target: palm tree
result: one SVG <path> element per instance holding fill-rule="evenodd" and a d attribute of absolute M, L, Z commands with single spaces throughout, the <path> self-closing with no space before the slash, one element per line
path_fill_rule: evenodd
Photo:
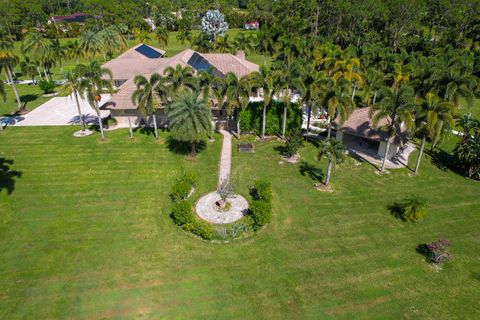
<path fill-rule="evenodd" d="M 259 52 L 263 55 L 264 63 L 265 65 L 266 63 L 266 57 L 271 55 L 273 51 L 274 39 L 274 35 L 270 28 L 269 28 L 265 25 L 263 25 L 260 29 L 257 36 L 258 41 L 259 45 Z"/>
<path fill-rule="evenodd" d="M 261 138 L 264 139 L 265 135 L 266 119 L 267 113 L 267 109 L 271 102 L 273 96 L 274 88 L 275 90 L 274 84 L 274 80 L 273 76 L 272 71 L 267 65 L 261 65 L 259 71 L 260 72 L 255 72 L 250 75 L 253 87 L 260 89 L 262 96 L 263 100 L 262 121 Z"/>
<path fill-rule="evenodd" d="M 252 87 L 248 77 L 244 76 L 239 79 L 234 73 L 230 72 L 225 75 L 226 92 L 227 102 L 227 111 L 230 115 L 235 109 L 237 124 L 237 138 L 240 138 L 240 112 L 248 106 L 250 93 Z"/>
<path fill-rule="evenodd" d="M 66 52 L 65 48 L 61 45 L 59 40 L 58 39 L 54 39 L 50 41 L 50 46 L 48 52 L 49 50 L 50 57 L 52 61 L 58 62 L 59 65 L 61 70 L 61 73 L 63 73 L 63 66 L 62 62 L 66 57 Z"/>
<path fill-rule="evenodd" d="M 77 64 L 79 63 L 79 59 L 83 54 L 82 49 L 78 40 L 72 41 L 74 42 L 69 41 L 66 46 L 66 54 L 68 59 L 75 59 Z"/>
<path fill-rule="evenodd" d="M 103 45 L 101 33 L 96 33 L 90 30 L 86 30 L 81 34 L 79 46 L 82 53 L 86 57 L 90 58 L 90 61 L 95 58 L 95 56 L 103 51 Z"/>
<path fill-rule="evenodd" d="M 336 61 L 333 69 L 333 73 L 332 77 L 336 80 L 343 78 L 349 81 L 352 85 L 351 96 L 351 100 L 354 100 L 355 95 L 357 87 L 363 85 L 363 78 L 360 72 L 360 60 L 355 57 L 350 59 L 340 60 Z"/>
<path fill-rule="evenodd" d="M 102 48 L 103 53 L 104 51 L 104 61 L 107 55 L 110 59 L 112 57 L 114 52 L 116 49 L 120 50 L 124 50 L 127 48 L 127 44 L 124 38 L 121 34 L 117 27 L 111 26 L 104 29 L 99 33 L 99 37 L 103 43 Z"/>
<path fill-rule="evenodd" d="M 17 102 L 18 110 L 22 109 L 21 101 L 13 78 L 12 71 L 12 67 L 18 59 L 14 52 L 13 38 L 6 33 L 2 33 L 4 34 L 0 34 L 0 72 L 2 67 L 5 69 L 5 73 L 7 82 L 11 83 L 12 88 Z"/>
<path fill-rule="evenodd" d="M 160 48 L 166 47 L 168 45 L 169 35 L 167 28 L 163 27 L 159 27 L 155 29 L 155 36 L 157 41 Z"/>
<path fill-rule="evenodd" d="M 154 134 L 156 139 L 158 139 L 157 125 L 156 118 L 156 111 L 160 103 L 159 98 L 157 91 L 163 80 L 160 74 L 155 73 L 150 76 L 150 80 L 141 75 L 137 75 L 134 79 L 134 83 L 136 84 L 137 88 L 132 95 L 131 100 L 133 104 L 137 105 L 141 113 L 147 117 L 149 116 L 153 118 L 154 130 Z"/>
<path fill-rule="evenodd" d="M 233 47 L 229 41 L 228 35 L 223 36 L 217 37 L 214 43 L 215 50 L 218 52 L 223 53 L 228 53 L 232 52 Z"/>
<path fill-rule="evenodd" d="M 198 84 L 197 80 L 194 76 L 194 71 L 190 66 L 183 67 L 180 65 L 176 65 L 175 68 L 170 66 L 166 68 L 163 73 L 165 78 L 165 84 L 169 90 L 169 97 L 171 101 L 175 95 L 186 90 L 192 90 L 196 89 Z"/>
<path fill-rule="evenodd" d="M 3 81 L 0 81 L 0 95 L 2 98 L 5 103 L 6 101 L 6 93 L 5 86 Z"/>
<path fill-rule="evenodd" d="M 149 32 L 145 30 L 137 28 L 135 28 L 134 30 L 133 28 L 133 33 L 135 41 L 138 44 L 142 43 L 146 44 L 150 44 L 151 42 L 151 38 Z"/>
<path fill-rule="evenodd" d="M 405 127 L 406 130 L 411 130 L 414 126 L 414 89 L 408 86 L 402 86 L 398 89 L 394 87 L 390 88 L 384 88 L 381 92 L 381 102 L 372 106 L 369 111 L 369 117 L 372 118 L 372 122 L 374 127 L 378 126 L 379 121 L 383 119 L 387 120 L 387 125 L 382 129 L 386 130 L 388 137 L 386 144 L 386 149 L 381 168 L 381 172 L 384 172 L 386 161 L 388 155 L 390 143 L 390 139 L 396 135 L 398 131 Z"/>
<path fill-rule="evenodd" d="M 454 120 L 455 107 L 451 102 L 443 100 L 430 91 L 426 96 L 417 113 L 417 127 L 422 137 L 421 144 L 415 167 L 415 173 L 418 173 L 421 159 L 423 152 L 427 136 L 428 137 L 433 140 L 432 148 L 434 148 L 436 144 L 449 130 L 455 126 L 455 118 Z"/>
<path fill-rule="evenodd" d="M 235 38 L 233 42 L 233 46 L 235 49 L 235 51 L 240 50 L 244 51 L 246 54 L 250 54 L 254 52 L 255 50 L 255 45 L 254 41 L 252 37 L 248 35 L 248 36 L 243 33 L 239 33 Z"/>
<path fill-rule="evenodd" d="M 80 77 L 80 72 L 78 67 L 71 71 L 67 71 L 63 76 L 64 80 L 64 84 L 61 86 L 60 91 L 63 95 L 71 96 L 72 94 L 75 99 L 80 122 L 82 126 L 82 131 L 85 131 L 86 125 L 81 110 L 78 96 L 82 89 L 81 84 L 82 81 Z"/>
<path fill-rule="evenodd" d="M 179 30 L 177 35 L 176 38 L 182 45 L 184 48 L 187 46 L 185 45 L 187 41 L 190 43 L 192 42 L 192 36 L 190 30 L 186 29 L 182 29 L 180 30 Z"/>
<path fill-rule="evenodd" d="M 344 158 L 344 154 L 345 148 L 342 142 L 335 139 L 329 138 L 320 142 L 318 149 L 318 160 L 324 157 L 328 160 L 327 173 L 326 172 L 325 187 L 329 186 L 333 160 L 338 164 L 342 162 Z"/>
<path fill-rule="evenodd" d="M 273 72 L 272 75 L 274 79 L 275 87 L 274 91 L 276 96 L 282 100 L 284 105 L 284 109 L 282 131 L 282 137 L 285 137 L 287 117 L 287 111 L 290 105 L 292 96 L 292 92 L 293 90 L 302 86 L 300 78 L 301 71 L 301 67 L 298 62 L 294 62 L 291 64 L 281 62 L 283 61 L 279 61 L 272 65 Z"/>
<path fill-rule="evenodd" d="M 327 91 L 325 95 L 324 106 L 326 106 L 327 114 L 329 119 L 327 133 L 327 138 L 331 138 L 331 126 L 332 122 L 338 117 L 340 124 L 346 121 L 355 108 L 354 102 L 351 100 L 350 95 L 351 86 L 350 82 L 346 79 L 342 77 L 336 81 L 333 79 L 330 80 L 327 85 Z"/>
<path fill-rule="evenodd" d="M 101 98 L 101 94 L 106 90 L 113 94 L 112 73 L 109 69 L 103 68 L 100 65 L 97 61 L 93 61 L 88 65 L 78 65 L 77 69 L 81 78 L 79 93 L 81 97 L 86 99 L 97 114 L 102 140 L 104 140 L 104 133 L 102 121 L 99 106 L 99 102 Z M 105 76 L 109 79 L 104 79 Z"/>
<path fill-rule="evenodd" d="M 376 103 L 378 92 L 383 86 L 384 82 L 384 74 L 380 71 L 373 68 L 369 68 L 365 73 L 364 80 L 364 86 L 362 91 L 363 95 L 363 103 L 367 106 L 369 106 Z"/>
<path fill-rule="evenodd" d="M 46 61 L 49 57 L 48 58 L 50 48 L 50 44 L 47 39 L 43 37 L 43 35 L 39 32 L 32 31 L 27 34 L 22 45 L 22 52 L 29 55 L 32 60 L 36 61 L 39 67 L 38 70 L 40 70 L 40 66 L 42 66 L 45 78 L 45 80 L 48 80 L 48 77 L 45 65 Z"/>
<path fill-rule="evenodd" d="M 37 66 L 35 62 L 31 60 L 27 55 L 22 62 L 21 61 L 20 66 L 22 74 L 27 76 L 31 78 L 32 80 L 33 83 L 35 79 L 35 75 L 37 74 Z"/>
<path fill-rule="evenodd" d="M 209 106 L 204 99 L 199 99 L 198 93 L 192 92 L 182 92 L 176 97 L 168 111 L 169 125 L 170 130 L 174 139 L 191 143 L 191 155 L 196 155 L 196 142 L 209 137 L 212 131 L 211 114 Z"/>

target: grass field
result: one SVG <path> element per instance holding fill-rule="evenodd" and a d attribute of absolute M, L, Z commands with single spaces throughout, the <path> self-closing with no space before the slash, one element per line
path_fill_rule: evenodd
<path fill-rule="evenodd" d="M 152 137 L 136 133 L 135 141 L 130 141 L 126 130 L 107 132 L 107 141 L 101 145 L 97 135 L 76 140 L 71 135 L 77 128 L 10 128 L 0 134 L 0 156 L 15 162 L 8 166 L 19 173 L 10 196 L 5 189 L 0 194 L 0 319 L 34 318 L 39 319 L 68 318 L 80 319 L 133 318 L 185 318 L 313 319 L 324 318 L 347 319 L 479 319 L 478 294 L 480 287 L 480 259 L 478 253 L 480 242 L 480 185 L 434 165 L 428 156 L 422 164 L 420 176 L 410 178 L 408 169 L 394 170 L 391 174 L 379 177 L 371 165 L 350 160 L 333 169 L 332 182 L 335 193 L 321 193 L 312 188 L 313 176 L 326 168 L 326 163 L 315 161 L 315 147 L 309 144 L 300 151 L 304 164 L 280 164 L 275 142 L 256 143 L 254 154 L 233 154 L 233 176 L 238 191 L 247 195 L 247 188 L 254 179 L 263 178 L 272 181 L 274 196 L 273 222 L 254 237 L 224 245 L 206 243 L 185 235 L 168 217 L 168 190 L 177 173 L 183 168 L 193 168 L 201 174 L 196 198 L 215 187 L 217 165 L 220 149 L 220 136 L 193 161 L 188 161 L 182 154 L 170 151 L 166 142 L 167 133 L 162 133 L 159 144 Z M 402 223 L 389 213 L 387 206 L 414 193 L 427 200 L 429 214 L 424 222 L 417 224 Z M 416 245 L 434 240 L 446 236 L 451 242 L 454 259 L 436 273 L 415 250 Z M 454 145 L 452 140 L 439 147 L 447 151 Z M 5 186 L 5 173 L 0 181 Z"/>

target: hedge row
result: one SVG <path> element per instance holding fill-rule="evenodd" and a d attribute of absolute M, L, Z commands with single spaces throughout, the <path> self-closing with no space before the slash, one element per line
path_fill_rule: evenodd
<path fill-rule="evenodd" d="M 271 221 L 272 213 L 272 196 L 271 183 L 267 181 L 257 180 L 251 189 L 252 202 L 250 208 L 250 214 L 254 224 L 254 227 L 259 228 Z"/>
<path fill-rule="evenodd" d="M 197 179 L 197 175 L 193 173 L 183 173 L 175 182 L 175 183 L 172 187 L 170 195 L 173 203 L 171 207 L 171 213 L 170 215 L 176 225 L 182 227 L 185 231 L 190 232 L 204 239 L 209 240 L 213 238 L 213 230 L 210 224 L 198 219 L 197 218 L 194 213 L 192 204 L 188 199 L 189 194 L 194 187 Z"/>
<path fill-rule="evenodd" d="M 249 132 L 257 134 L 261 134 L 263 105 L 262 103 L 250 103 L 248 107 L 240 112 L 240 129 L 244 132 Z M 273 101 L 267 109 L 267 113 L 265 131 L 265 135 L 277 135 L 282 134 L 284 105 L 283 102 Z M 302 120 L 302 111 L 297 104 L 291 104 L 288 109 L 287 114 L 287 125 L 286 127 L 287 131 L 298 130 L 301 128 Z"/>

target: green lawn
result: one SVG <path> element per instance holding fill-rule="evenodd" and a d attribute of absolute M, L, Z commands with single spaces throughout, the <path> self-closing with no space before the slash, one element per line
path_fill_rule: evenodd
<path fill-rule="evenodd" d="M 16 85 L 22 105 L 28 110 L 32 110 L 50 99 L 49 97 L 43 97 L 43 92 L 38 86 L 34 85 Z M 18 106 L 16 100 L 12 87 L 9 85 L 5 85 L 6 89 L 7 96 L 7 100 L 5 103 L 0 97 L 0 117 L 9 115 L 17 111 Z"/>
<path fill-rule="evenodd" d="M 10 195 L 4 189 L 0 194 L 0 319 L 36 318 L 104 319 L 109 318 L 179 318 L 317 319 L 321 318 L 358 319 L 479 319 L 478 295 L 480 288 L 479 228 L 480 224 L 480 184 L 434 166 L 428 157 L 422 164 L 420 177 L 409 177 L 407 168 L 379 177 L 371 165 L 350 160 L 334 168 L 332 180 L 335 193 L 321 193 L 312 188 L 313 181 L 309 174 L 325 169 L 327 163 L 315 161 L 315 148 L 310 144 L 301 150 L 302 159 L 308 164 L 281 164 L 276 142 L 256 143 L 254 154 L 234 154 L 232 174 L 238 191 L 247 195 L 247 188 L 254 179 L 263 178 L 272 181 L 274 196 L 273 222 L 254 237 L 224 245 L 206 243 L 186 235 L 168 217 L 168 189 L 181 168 L 193 168 L 201 174 L 195 198 L 214 188 L 220 147 L 219 135 L 193 162 L 168 149 L 164 132 L 158 144 L 151 136 L 137 134 L 134 141 L 128 140 L 128 130 L 108 131 L 106 143 L 99 143 L 97 135 L 80 139 L 70 137 L 75 127 L 13 128 L 0 133 L 0 156 L 13 161 L 11 169 L 21 172 Z M 415 224 L 402 223 L 390 214 L 386 206 L 413 193 L 423 197 L 429 205 L 429 214 L 423 223 Z M 416 245 L 434 240 L 444 236 L 451 241 L 454 260 L 437 273 L 415 251 Z M 440 147 L 448 151 L 454 140 Z"/>

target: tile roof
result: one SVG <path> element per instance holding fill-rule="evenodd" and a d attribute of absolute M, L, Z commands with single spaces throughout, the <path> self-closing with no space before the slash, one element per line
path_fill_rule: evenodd
<path fill-rule="evenodd" d="M 126 80 L 138 74 L 152 73 L 155 68 L 162 63 L 163 58 L 150 58 L 136 50 L 140 49 L 147 45 L 142 44 L 138 44 L 116 58 L 109 61 L 104 64 L 103 67 L 112 70 L 114 80 Z M 158 52 L 161 56 L 165 56 L 165 51 L 154 47 L 148 46 L 148 49 Z"/>
<path fill-rule="evenodd" d="M 234 72 L 239 78 L 259 69 L 258 65 L 230 54 L 219 54 L 215 53 L 209 54 L 202 54 L 190 49 L 187 49 L 170 58 L 152 59 L 137 59 L 134 63 L 129 59 L 119 59 L 129 51 L 115 59 L 107 63 L 103 66 L 111 69 L 114 75 L 114 79 L 130 79 L 120 86 L 119 90 L 103 107 L 107 109 L 137 109 L 131 102 L 131 94 L 135 91 L 136 87 L 133 81 L 133 77 L 139 74 L 149 77 L 153 73 L 158 73 L 163 75 L 165 69 L 170 66 L 174 67 L 178 65 L 187 66 L 191 66 L 196 72 L 213 66 L 215 73 L 219 76 L 223 76 L 229 72 Z M 120 74 L 126 78 L 119 78 Z"/>
<path fill-rule="evenodd" d="M 378 141 L 384 141 L 388 140 L 395 144 L 400 145 L 406 142 L 407 137 L 407 133 L 403 125 L 400 131 L 396 136 L 389 139 L 387 132 L 380 129 L 382 127 L 388 125 L 390 119 L 386 119 L 384 118 L 380 120 L 376 128 L 374 128 L 372 120 L 369 116 L 369 112 L 370 108 L 356 108 L 344 123 L 340 124 L 339 118 L 336 118 L 333 124 L 334 127 L 348 134 L 354 135 Z"/>

